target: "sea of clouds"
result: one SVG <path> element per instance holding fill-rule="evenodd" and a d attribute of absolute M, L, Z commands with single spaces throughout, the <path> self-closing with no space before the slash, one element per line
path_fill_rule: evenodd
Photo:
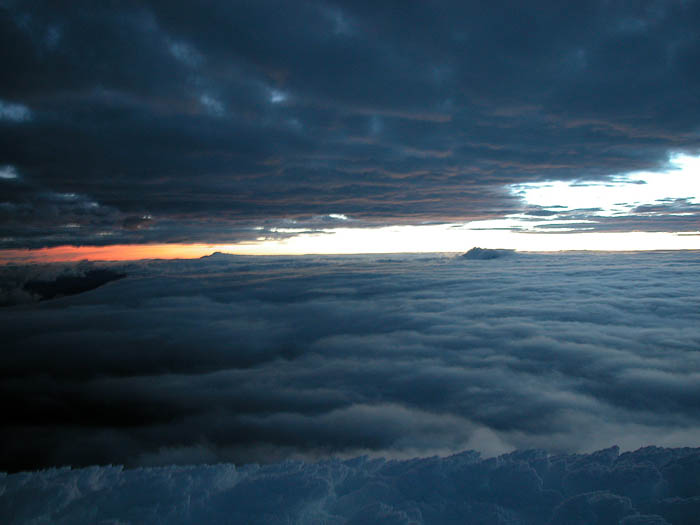
<path fill-rule="evenodd" d="M 395 458 L 476 450 L 489 456 L 524 448 L 542 448 L 555 452 L 586 452 L 618 444 L 626 451 L 647 445 L 694 446 L 700 442 L 700 254 L 695 252 L 631 254 L 518 254 L 483 260 L 447 255 L 258 258 L 220 255 L 195 261 L 139 262 L 118 267 L 129 276 L 79 295 L 2 308 L 0 375 L 5 430 L 0 437 L 0 470 L 119 462 L 130 466 L 223 461 L 242 463 L 367 454 Z"/>
<path fill-rule="evenodd" d="M 3 431 L 0 435 L 0 470 L 11 472 L 67 465 L 121 464 L 128 468 L 225 462 L 270 464 L 290 459 L 305 461 L 276 467 L 283 473 L 373 469 L 371 457 L 397 460 L 475 450 L 487 458 L 516 450 L 543 449 L 553 454 L 586 453 L 618 444 L 624 452 L 645 446 L 692 447 L 700 443 L 700 252 L 592 253 L 550 254 L 506 253 L 494 258 L 441 255 L 250 257 L 219 255 L 192 261 L 150 261 L 111 265 L 110 270 L 128 276 L 80 294 L 39 301 L 22 287 L 23 279 L 56 278 L 57 270 L 5 268 L 14 285 L 5 285 L 7 305 L 0 310 L 0 382 Z M 172 476 L 194 480 L 223 475 L 234 467 L 179 469 L 171 466 L 163 470 L 123 470 L 119 467 L 81 471 L 58 470 L 7 478 L 2 498 L 4 506 L 20 479 L 46 485 L 46 498 L 61 486 L 93 475 L 126 486 L 164 482 Z M 365 463 L 312 463 L 330 457 L 346 459 L 366 455 Z M 408 520 L 420 520 L 403 507 L 389 506 Z M 458 459 L 431 459 L 443 469 Z"/>

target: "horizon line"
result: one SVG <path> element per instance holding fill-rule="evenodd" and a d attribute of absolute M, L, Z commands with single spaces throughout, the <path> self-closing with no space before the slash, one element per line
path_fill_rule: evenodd
<path fill-rule="evenodd" d="M 695 247 L 658 247 L 629 249 L 625 248 L 609 249 L 594 248 L 556 249 L 534 249 L 510 248 L 502 246 L 486 247 L 475 245 L 463 249 L 433 250 L 405 250 L 338 252 L 275 252 L 230 250 L 234 246 L 238 249 L 241 245 L 230 245 L 195 243 L 144 243 L 138 244 L 92 245 L 61 245 L 52 247 L 0 249 L 0 265 L 78 262 L 120 262 L 154 260 L 193 260 L 218 254 L 234 256 L 263 257 L 346 256 L 390 255 L 451 254 L 463 254 L 475 247 L 487 250 L 508 250 L 519 253 L 546 254 L 569 253 L 581 252 L 586 253 L 611 253 L 696 252 L 700 249 Z"/>

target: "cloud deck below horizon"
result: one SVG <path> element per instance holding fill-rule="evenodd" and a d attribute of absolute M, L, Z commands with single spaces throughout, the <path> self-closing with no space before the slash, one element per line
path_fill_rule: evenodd
<path fill-rule="evenodd" d="M 25 469 L 67 464 L 122 463 L 132 466 L 221 461 L 243 462 L 365 454 L 400 458 L 473 449 L 489 455 L 530 447 L 572 452 L 587 451 L 617 443 L 626 450 L 646 445 L 693 446 L 700 440 L 699 391 L 700 305 L 698 252 L 635 253 L 521 254 L 482 260 L 432 255 L 256 258 L 223 255 L 192 261 L 134 262 L 114 267 L 129 276 L 80 295 L 5 308 L 1 319 L 0 385 L 5 430 L 0 437 L 0 469 Z"/>

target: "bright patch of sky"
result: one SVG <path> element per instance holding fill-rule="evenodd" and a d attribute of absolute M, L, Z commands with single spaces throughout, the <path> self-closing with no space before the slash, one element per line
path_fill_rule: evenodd
<path fill-rule="evenodd" d="M 474 246 L 489 248 L 508 248 L 525 251 L 592 250 L 627 251 L 683 249 L 700 249 L 700 232 L 611 232 L 595 231 L 598 218 L 624 216 L 650 212 L 638 211 L 638 207 L 648 205 L 666 205 L 680 200 L 687 205 L 700 204 L 700 157 L 673 155 L 670 160 L 670 168 L 663 172 L 635 172 L 597 181 L 560 181 L 514 185 L 509 188 L 526 206 L 550 209 L 556 214 L 550 216 L 533 218 L 518 214 L 499 219 L 462 223 L 371 228 L 328 228 L 319 233 L 308 233 L 301 229 L 285 228 L 284 233 L 292 234 L 289 238 L 279 239 L 260 238 L 254 242 L 220 247 L 222 251 L 257 254 L 348 253 L 425 252 L 449 252 L 466 250 Z M 557 224 L 557 233 L 545 232 L 537 226 Z M 667 214 L 687 213 L 669 208 L 659 212 Z M 567 217 L 567 213 L 578 211 L 575 218 Z"/>
<path fill-rule="evenodd" d="M 524 199 L 527 204 L 547 208 L 554 208 L 552 211 L 596 210 L 588 212 L 592 215 L 606 216 L 625 215 L 632 213 L 637 206 L 660 204 L 682 198 L 691 204 L 700 204 L 700 157 L 693 157 L 686 155 L 673 155 L 671 159 L 672 168 L 664 172 L 636 172 L 622 175 L 606 181 L 560 181 L 514 185 L 510 188 L 513 193 Z"/>
<path fill-rule="evenodd" d="M 464 224 L 401 226 L 378 228 L 342 228 L 328 229 L 321 233 L 302 233 L 283 239 L 269 239 L 262 237 L 257 241 L 227 245 L 216 245 L 216 251 L 250 255 L 389 253 L 430 252 L 455 252 L 466 251 L 475 246 L 486 248 L 507 248 L 522 251 L 537 251 L 542 252 L 572 250 L 630 251 L 659 250 L 700 249 L 700 232 L 681 236 L 671 232 L 632 232 L 524 233 L 511 230 L 495 229 L 472 229 L 482 226 L 475 222 Z M 294 233 L 293 229 L 286 229 L 284 233 Z"/>

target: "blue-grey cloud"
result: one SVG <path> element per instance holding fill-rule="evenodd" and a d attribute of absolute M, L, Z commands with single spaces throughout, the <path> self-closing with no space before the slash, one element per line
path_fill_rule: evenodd
<path fill-rule="evenodd" d="M 486 261 L 453 256 L 241 257 L 223 255 L 192 261 L 127 263 L 114 269 L 129 276 L 79 295 L 3 308 L 1 319 L 0 386 L 5 430 L 0 436 L 0 468 L 12 470 L 68 464 L 121 463 L 133 466 L 196 461 L 268 462 L 290 457 L 311 458 L 365 454 L 395 457 L 448 453 L 470 448 L 489 454 L 534 447 L 567 452 L 588 451 L 615 443 L 627 450 L 646 445 L 692 446 L 700 439 L 698 360 L 700 326 L 697 252 L 633 254 L 516 254 Z M 15 270 L 13 283 L 26 282 L 25 274 Z M 45 269 L 30 280 L 52 280 Z"/>

